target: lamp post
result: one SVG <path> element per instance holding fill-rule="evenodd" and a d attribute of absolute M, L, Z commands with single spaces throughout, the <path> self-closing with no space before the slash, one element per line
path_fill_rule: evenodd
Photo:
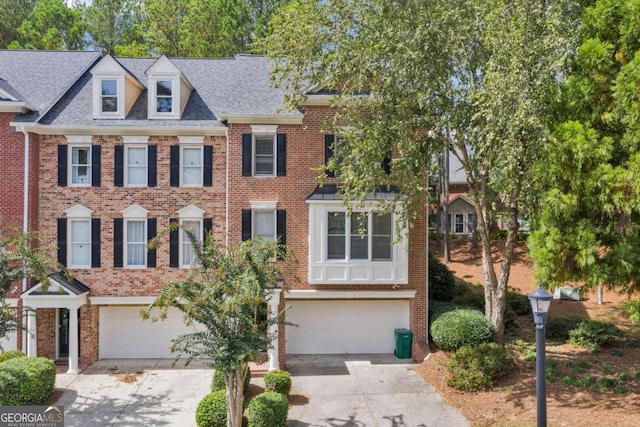
<path fill-rule="evenodd" d="M 537 395 L 537 427 L 547 427 L 546 400 L 546 379 L 545 356 L 545 324 L 553 296 L 543 289 L 539 287 L 536 291 L 528 295 L 532 308 L 534 320 L 536 327 L 536 373 Z"/>

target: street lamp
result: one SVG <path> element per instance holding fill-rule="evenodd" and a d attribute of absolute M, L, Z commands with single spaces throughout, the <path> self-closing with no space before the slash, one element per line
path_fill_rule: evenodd
<path fill-rule="evenodd" d="M 528 295 L 532 308 L 534 320 L 536 327 L 536 373 L 537 395 L 537 427 L 547 427 L 546 402 L 546 385 L 545 350 L 545 324 L 553 296 L 542 288 L 538 288 L 536 291 Z"/>

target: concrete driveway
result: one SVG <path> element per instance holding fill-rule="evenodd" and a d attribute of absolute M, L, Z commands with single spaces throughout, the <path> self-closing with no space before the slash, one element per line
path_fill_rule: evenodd
<path fill-rule="evenodd" d="M 346 355 L 296 356 L 287 358 L 287 368 L 292 375 L 293 386 L 288 427 L 446 427 L 471 426 L 460 413 L 445 403 L 430 385 L 426 384 L 407 362 L 397 359 L 392 355 Z M 79 375 L 58 374 L 53 404 L 65 406 L 65 426 L 119 426 L 195 426 L 195 411 L 199 402 L 210 390 L 212 371 L 196 360 L 187 368 L 180 362 L 172 369 L 170 359 L 125 359 L 99 361 Z M 264 386 L 263 378 L 252 378 L 253 392 L 262 390 Z"/>
<path fill-rule="evenodd" d="M 471 426 L 457 410 L 446 404 L 443 400 L 406 361 L 397 359 L 392 355 L 332 355 L 287 357 L 287 368 L 292 375 L 293 388 L 288 426 L 295 427 L 445 427 Z"/>

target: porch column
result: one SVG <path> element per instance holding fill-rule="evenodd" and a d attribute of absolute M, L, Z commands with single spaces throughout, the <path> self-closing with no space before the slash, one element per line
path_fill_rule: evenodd
<path fill-rule="evenodd" d="M 27 356 L 37 356 L 37 332 L 36 313 L 35 309 L 29 309 L 27 312 Z"/>
<path fill-rule="evenodd" d="M 81 371 L 78 368 L 79 345 L 78 340 L 78 307 L 70 307 L 69 310 L 69 345 L 68 368 L 67 374 L 77 374 Z"/>
<path fill-rule="evenodd" d="M 269 326 L 269 332 L 274 338 L 272 343 L 272 347 L 268 349 L 269 366 L 268 371 L 279 370 L 279 338 L 278 333 L 279 327 L 277 322 Z M 269 302 L 270 314 L 270 318 L 275 318 L 278 314 L 278 308 L 280 301 L 280 297 L 281 289 L 273 289 L 273 293 Z"/>

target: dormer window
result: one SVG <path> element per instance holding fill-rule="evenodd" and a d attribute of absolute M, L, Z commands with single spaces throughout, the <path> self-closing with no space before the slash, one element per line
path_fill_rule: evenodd
<path fill-rule="evenodd" d="M 145 71 L 148 77 L 147 86 L 149 88 L 148 95 L 148 118 L 165 120 L 170 119 L 176 120 L 180 119 L 189 99 L 190 95 L 193 90 L 192 86 L 179 68 L 169 59 L 165 56 L 161 56 L 157 61 Z"/>
<path fill-rule="evenodd" d="M 156 84 L 156 112 L 161 113 L 172 113 L 173 109 L 173 82 L 170 80 L 159 80 Z"/>
<path fill-rule="evenodd" d="M 108 54 L 90 71 L 93 76 L 93 119 L 125 119 L 144 87 L 136 77 L 130 73 L 117 61 Z"/>
<path fill-rule="evenodd" d="M 101 82 L 101 103 L 102 113 L 117 113 L 118 109 L 118 81 L 115 79 L 102 79 Z"/>

